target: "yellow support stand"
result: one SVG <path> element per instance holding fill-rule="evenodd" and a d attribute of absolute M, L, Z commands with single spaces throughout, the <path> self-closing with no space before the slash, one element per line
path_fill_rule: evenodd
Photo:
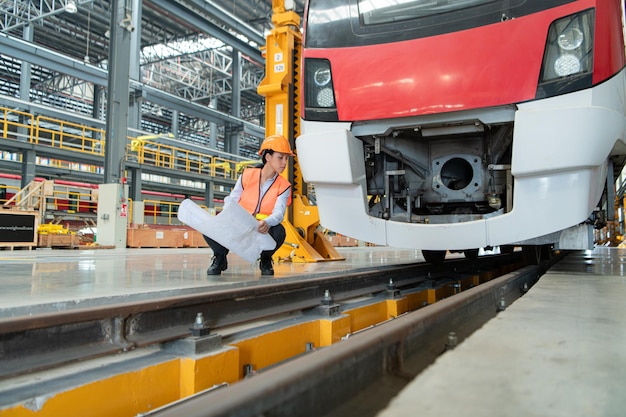
<path fill-rule="evenodd" d="M 346 260 L 337 251 L 318 229 L 319 223 L 319 216 L 317 210 L 317 206 L 308 205 L 307 198 L 296 194 L 293 199 L 293 210 L 294 220 L 293 224 L 286 220 L 282 223 L 287 233 L 286 240 L 282 247 L 278 250 L 274 256 L 276 261 L 286 260 L 298 263 L 338 260 Z"/>
<path fill-rule="evenodd" d="M 266 75 L 258 87 L 258 93 L 266 97 L 266 136 L 280 134 L 286 137 L 294 149 L 294 140 L 300 133 L 300 117 L 299 113 L 300 95 L 300 65 L 302 46 L 302 37 L 299 29 L 300 17 L 292 10 L 285 9 L 285 0 L 272 0 L 273 9 L 272 20 L 274 27 L 266 37 L 266 46 L 262 51 L 266 59 Z M 296 155 L 292 165 L 282 174 L 291 182 L 293 191 L 293 202 L 288 214 L 283 222 L 287 235 L 285 243 L 274 255 L 274 261 L 287 260 L 294 262 L 312 262 L 338 260 L 345 260 L 319 231 L 319 218 L 317 207 L 309 205 L 307 198 L 303 195 L 306 188 L 300 174 Z"/>

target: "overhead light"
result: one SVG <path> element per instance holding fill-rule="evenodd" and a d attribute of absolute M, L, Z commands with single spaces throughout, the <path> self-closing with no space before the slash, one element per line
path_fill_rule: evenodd
<path fill-rule="evenodd" d="M 65 6 L 65 11 L 72 14 L 77 12 L 77 6 L 75 2 L 75 0 L 67 0 L 67 2 Z"/>

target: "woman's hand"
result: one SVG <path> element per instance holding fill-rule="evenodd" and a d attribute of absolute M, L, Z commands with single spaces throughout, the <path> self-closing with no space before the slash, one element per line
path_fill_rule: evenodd
<path fill-rule="evenodd" d="M 257 229 L 259 233 L 266 233 L 269 231 L 269 227 L 265 221 L 263 220 L 259 220 L 258 223 L 258 227 Z"/>

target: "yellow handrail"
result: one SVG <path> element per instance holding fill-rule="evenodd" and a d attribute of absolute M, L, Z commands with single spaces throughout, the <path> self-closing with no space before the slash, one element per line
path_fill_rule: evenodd
<path fill-rule="evenodd" d="M 3 115 L 2 124 L 2 138 L 8 138 L 18 139 L 18 134 L 19 128 L 25 129 L 28 133 L 27 138 L 28 142 L 32 142 L 33 136 L 34 117 L 32 114 L 4 107 L 0 107 Z M 15 129 L 11 129 L 12 126 Z"/>
<path fill-rule="evenodd" d="M 148 200 L 144 199 L 144 222 L 147 224 L 164 224 L 166 218 L 166 224 L 170 225 L 175 224 L 180 224 L 177 218 L 177 215 L 181 202 L 156 200 Z M 200 205 L 204 209 L 208 208 L 204 205 Z"/>
<path fill-rule="evenodd" d="M 127 157 L 135 157 L 140 164 L 144 164 L 185 171 L 190 173 L 205 174 L 211 177 L 230 179 L 236 180 L 237 176 L 236 167 L 239 162 L 190 150 L 156 142 L 139 142 L 135 141 L 127 146 Z"/>
<path fill-rule="evenodd" d="M 0 184 L 0 205 L 2 205 L 8 201 L 7 195 L 8 197 L 9 193 L 10 195 L 14 195 L 18 193 L 20 191 L 20 187 L 3 184 Z"/>
<path fill-rule="evenodd" d="M 40 115 L 36 117 L 32 114 L 0 106 L 0 111 L 3 117 L 0 121 L 0 126 L 2 130 L 2 139 L 18 139 L 19 128 L 25 129 L 27 133 L 22 135 L 31 143 L 100 156 L 104 156 L 105 142 L 105 130 L 45 116 Z M 136 159 L 138 163 L 198 174 L 204 174 L 210 177 L 236 180 L 241 166 L 256 161 L 234 161 L 170 145 L 158 143 L 158 141 L 144 141 L 128 136 L 126 155 L 127 159 Z M 102 166 L 94 166 L 90 169 L 81 163 L 80 171 L 98 172 L 102 171 Z M 68 165 L 76 163 L 66 161 L 46 159 L 47 165 L 53 162 L 60 165 Z M 159 135 L 154 135 L 157 140 Z M 74 165 L 69 168 L 75 169 Z"/>
<path fill-rule="evenodd" d="M 44 116 L 37 116 L 36 121 L 36 129 L 34 139 L 34 144 L 47 144 L 53 147 L 101 156 L 104 156 L 104 147 L 105 129 L 95 128 Z"/>

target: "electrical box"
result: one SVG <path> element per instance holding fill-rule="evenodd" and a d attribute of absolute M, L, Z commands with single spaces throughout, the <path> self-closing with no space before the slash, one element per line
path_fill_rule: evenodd
<path fill-rule="evenodd" d="M 114 246 L 117 248 L 126 248 L 127 244 L 127 231 L 129 220 L 129 214 L 128 185 L 113 183 L 111 184 L 100 184 L 98 190 L 97 221 L 97 241 L 99 245 Z"/>

